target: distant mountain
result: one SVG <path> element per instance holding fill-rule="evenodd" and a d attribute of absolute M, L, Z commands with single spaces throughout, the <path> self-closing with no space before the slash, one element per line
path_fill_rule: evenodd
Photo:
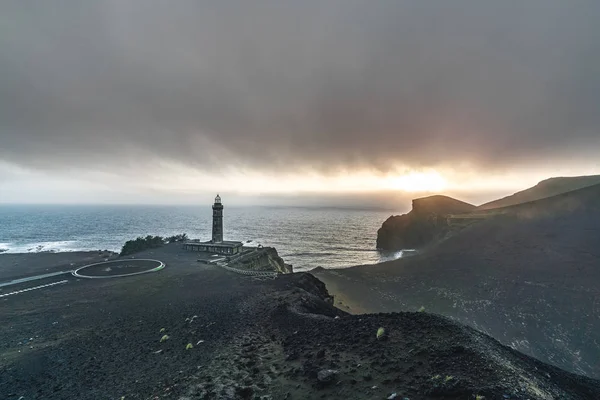
<path fill-rule="evenodd" d="M 387 250 L 395 250 L 419 247 L 427 244 L 444 233 L 446 216 L 450 214 L 457 214 L 468 213 L 474 210 L 475 206 L 452 198 L 447 196 L 437 195 L 412 200 L 412 209 L 409 213 L 397 216 L 392 216 L 387 219 L 378 231 L 377 240 L 377 248 Z"/>
<path fill-rule="evenodd" d="M 600 183 L 551 197 L 494 210 L 489 217 L 454 232 L 444 240 L 432 245 L 420 254 L 386 263 L 335 271 L 336 276 L 324 270 L 316 275 L 334 288 L 344 286 L 344 293 L 331 293 L 341 298 L 355 296 L 359 308 L 371 312 L 383 312 L 413 310 L 423 306 L 429 311 L 451 317 L 475 327 L 522 352 L 574 372 L 600 378 L 600 343 L 597 339 L 600 325 Z"/>
<path fill-rule="evenodd" d="M 579 189 L 597 184 L 600 184 L 600 175 L 594 175 L 590 176 L 562 177 L 556 177 L 544 180 L 540 182 L 535 186 L 506 197 L 483 204 L 478 207 L 478 210 L 494 209 L 537 200 Z"/>

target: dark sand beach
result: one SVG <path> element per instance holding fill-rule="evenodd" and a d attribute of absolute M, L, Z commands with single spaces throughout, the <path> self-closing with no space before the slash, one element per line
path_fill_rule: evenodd
<path fill-rule="evenodd" d="M 503 398 L 504 394 L 513 399 L 600 399 L 600 382 L 564 372 L 505 347 L 484 334 L 441 317 L 424 313 L 353 315 L 334 307 L 324 285 L 309 274 L 283 275 L 275 279 L 255 279 L 197 262 L 193 253 L 184 253 L 178 245 L 168 245 L 162 248 L 141 253 L 136 257 L 161 259 L 168 266 L 159 272 L 114 279 L 76 279 L 69 274 L 3 288 L 1 294 L 54 281 L 65 283 L 0 298 L 0 394 L 7 399 L 344 399 L 400 398 L 421 399 L 469 399 L 479 395 L 489 399 Z M 27 258 L 31 257 L 31 273 L 82 261 L 82 254 L 27 254 L 19 257 L 22 272 L 27 272 Z M 379 326 L 386 329 L 382 341 L 375 338 Z"/>

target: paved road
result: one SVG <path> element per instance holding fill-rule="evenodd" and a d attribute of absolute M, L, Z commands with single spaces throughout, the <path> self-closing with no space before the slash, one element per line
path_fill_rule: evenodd
<path fill-rule="evenodd" d="M 58 271 L 60 272 L 55 272 L 46 274 L 38 275 L 22 278 L 0 283 L 0 287 L 3 287 L 27 282 L 51 277 L 65 274 L 69 274 L 72 272 L 70 271 Z"/>

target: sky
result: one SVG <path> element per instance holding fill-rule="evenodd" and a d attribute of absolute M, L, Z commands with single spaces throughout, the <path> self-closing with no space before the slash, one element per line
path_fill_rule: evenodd
<path fill-rule="evenodd" d="M 550 176 L 600 174 L 600 24 L 600 2 L 593 0 L 466 1 L 259 0 L 179 1 L 129 0 L 61 1 L 5 0 L 0 7 L 0 203 L 203 203 L 219 192 L 232 204 L 312 204 L 392 207 L 418 196 L 443 192 L 477 204 L 522 189 Z"/>

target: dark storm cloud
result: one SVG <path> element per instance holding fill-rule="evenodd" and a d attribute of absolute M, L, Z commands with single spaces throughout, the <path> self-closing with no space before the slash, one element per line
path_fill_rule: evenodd
<path fill-rule="evenodd" d="M 221 159 L 224 164 L 267 170 L 310 166 L 322 169 L 370 166 L 384 171 L 396 164 L 427 166 L 464 161 L 499 166 L 525 160 L 548 159 L 585 146 L 590 154 L 598 150 L 600 89 L 600 2 L 555 0 L 486 2 L 478 1 L 225 1 L 19 1 L 4 1 L 0 7 L 0 159 L 30 167 L 67 169 L 85 166 L 112 168 L 140 165 L 138 155 L 177 161 L 205 169 L 215 169 Z"/>

